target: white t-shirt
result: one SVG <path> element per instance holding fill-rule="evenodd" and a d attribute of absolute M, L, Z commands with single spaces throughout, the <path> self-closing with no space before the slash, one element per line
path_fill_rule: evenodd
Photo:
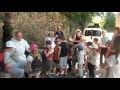
<path fill-rule="evenodd" d="M 78 64 L 84 64 L 84 50 L 80 50 L 79 52 L 78 50 L 77 56 Z"/>
<path fill-rule="evenodd" d="M 25 51 L 29 50 L 30 47 L 28 43 L 26 43 L 28 42 L 23 39 L 20 40 L 22 41 L 18 41 L 14 38 L 11 39 L 11 40 L 14 44 L 16 48 L 14 48 L 13 57 L 14 55 L 14 60 L 26 60 L 26 56 L 25 53 L 24 55 Z"/>
<path fill-rule="evenodd" d="M 4 64 L 8 65 L 9 66 L 14 66 L 16 63 L 15 62 L 11 57 L 12 53 L 11 55 L 10 52 L 6 51 L 5 53 L 4 51 Z"/>
<path fill-rule="evenodd" d="M 55 43 L 54 40 L 55 42 L 55 37 L 51 38 L 52 37 L 46 37 L 45 42 L 48 40 L 51 41 L 52 44 L 51 45 L 52 52 L 54 52 Z"/>
<path fill-rule="evenodd" d="M 101 43 L 100 46 L 103 47 L 107 47 L 106 44 L 110 39 L 106 36 L 102 37 L 101 37 L 100 41 L 101 39 Z"/>
<path fill-rule="evenodd" d="M 34 59 L 30 54 L 29 56 L 28 54 L 27 59 L 31 64 Z"/>
<path fill-rule="evenodd" d="M 110 67 L 110 70 L 109 70 L 107 78 L 120 78 L 120 55 L 117 57 L 119 58 L 117 58 L 119 63 L 117 64 L 116 65 L 117 59 L 116 61 L 115 55 L 111 55 L 108 59 L 107 62 Z"/>

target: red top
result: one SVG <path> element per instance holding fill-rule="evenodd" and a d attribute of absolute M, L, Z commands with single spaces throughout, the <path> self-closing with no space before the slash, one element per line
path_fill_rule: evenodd
<path fill-rule="evenodd" d="M 54 58 L 53 57 L 53 54 L 51 54 L 53 53 L 49 54 L 47 58 L 50 59 Z M 45 48 L 46 52 L 48 53 L 49 49 L 50 48 Z"/>
<path fill-rule="evenodd" d="M 59 56 L 58 56 L 60 48 L 57 46 L 54 47 L 54 52 L 53 59 L 55 60 L 59 60 Z"/>

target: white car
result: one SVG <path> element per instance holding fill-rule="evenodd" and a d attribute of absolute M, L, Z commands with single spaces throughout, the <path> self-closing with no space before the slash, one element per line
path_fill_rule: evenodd
<path fill-rule="evenodd" d="M 94 37 L 95 38 L 99 38 L 98 39 L 100 43 L 100 39 L 102 35 L 102 29 L 100 28 L 86 28 L 83 32 L 83 37 L 86 41 L 87 42 L 93 42 Z"/>

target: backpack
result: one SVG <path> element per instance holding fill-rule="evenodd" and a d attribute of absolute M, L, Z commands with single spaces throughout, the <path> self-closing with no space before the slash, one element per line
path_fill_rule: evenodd
<path fill-rule="evenodd" d="M 0 52 L 0 72 L 5 70 L 4 57 L 4 51 Z"/>
<path fill-rule="evenodd" d="M 42 64 L 40 58 L 39 60 L 37 56 L 32 62 L 31 67 L 32 71 L 38 72 L 36 71 L 41 71 Z"/>

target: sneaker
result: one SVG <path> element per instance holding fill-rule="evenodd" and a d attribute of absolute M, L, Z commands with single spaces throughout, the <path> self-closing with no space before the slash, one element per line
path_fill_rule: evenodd
<path fill-rule="evenodd" d="M 47 78 L 53 78 L 53 74 L 51 74 L 47 76 L 49 77 Z"/>
<path fill-rule="evenodd" d="M 54 78 L 58 78 L 58 75 L 54 74 L 53 76 Z"/>
<path fill-rule="evenodd" d="M 67 77 L 67 74 L 63 74 L 63 77 Z"/>
<path fill-rule="evenodd" d="M 63 78 L 63 74 L 59 74 L 58 77 L 59 78 Z"/>

